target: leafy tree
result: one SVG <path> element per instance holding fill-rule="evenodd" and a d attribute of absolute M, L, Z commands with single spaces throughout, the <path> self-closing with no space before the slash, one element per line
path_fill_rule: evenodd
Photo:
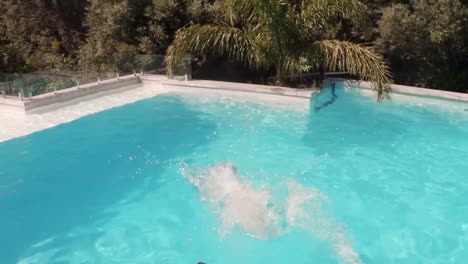
<path fill-rule="evenodd" d="M 120 0 L 89 0 L 89 5 L 87 9 L 85 24 L 88 31 L 86 44 L 80 50 L 80 59 L 82 67 L 91 70 L 103 71 L 112 70 L 132 70 L 138 62 L 138 54 L 164 54 L 173 39 L 176 30 L 195 21 L 200 21 L 204 19 L 208 19 L 212 16 L 214 3 L 204 0 L 142 0 L 138 1 Z"/>
<path fill-rule="evenodd" d="M 407 4 L 398 4 L 385 8 L 378 28 L 380 36 L 377 42 L 379 48 L 389 58 L 398 83 L 465 92 L 467 90 L 468 74 L 468 6 L 459 0 L 437 0 L 431 1 L 415 0 Z"/>
<path fill-rule="evenodd" d="M 253 68 L 275 68 L 277 83 L 281 84 L 284 77 L 297 76 L 305 69 L 336 71 L 335 70 L 347 71 L 364 79 L 372 81 L 377 92 L 377 99 L 381 100 L 389 96 L 391 78 L 386 64 L 381 56 L 368 46 L 328 38 L 335 25 L 345 18 L 358 23 L 363 23 L 366 19 L 365 6 L 357 0 L 324 0 L 318 1 L 306 0 L 302 1 L 260 0 L 245 1 L 235 0 L 225 0 L 220 2 L 223 12 L 223 19 L 212 24 L 204 25 L 194 24 L 179 30 L 167 53 L 169 68 L 173 68 L 177 62 L 187 55 L 194 56 L 212 54 L 226 56 L 232 60 L 244 63 Z"/>
<path fill-rule="evenodd" d="M 16 58 L 14 62 L 22 62 L 21 67 L 28 70 L 38 70 L 46 68 L 52 65 L 63 63 L 64 57 L 73 56 L 81 43 L 81 39 L 79 33 L 74 29 L 67 26 L 66 19 L 68 17 L 61 16 L 55 1 L 41 0 L 25 0 L 21 1 L 9 0 L 2 0 L 0 7 L 0 26 L 1 28 L 0 33 L 3 40 L 3 50 L 9 50 L 9 58 Z"/>
<path fill-rule="evenodd" d="M 361 78 L 374 81 L 380 99 L 386 95 L 389 79 L 388 70 L 382 59 L 367 43 L 376 42 L 378 49 L 390 63 L 395 80 L 399 83 L 466 92 L 468 81 L 468 0 L 335 0 L 256 0 L 250 1 L 228 0 L 0 0 L 0 72 L 5 72 L 2 80 L 13 79 L 23 72 L 46 71 L 52 74 L 81 67 L 90 71 L 132 71 L 140 62 L 139 54 L 165 54 L 169 46 L 173 43 L 167 54 L 172 55 L 168 61 L 172 66 L 186 54 L 194 56 L 197 65 L 202 65 L 205 70 L 211 66 L 219 70 L 221 64 L 226 64 L 230 77 L 238 73 L 242 80 L 268 75 L 276 75 L 277 84 L 296 82 L 293 78 L 303 71 L 346 70 Z M 212 69 L 206 72 L 212 74 Z"/>
<path fill-rule="evenodd" d="M 129 26 L 132 22 L 131 10 L 129 10 L 129 2 L 125 0 L 89 0 L 85 24 L 88 30 L 87 38 L 87 42 L 81 47 L 79 56 L 81 68 L 100 72 L 105 71 L 114 71 L 120 69 L 130 70 L 134 57 L 137 53 L 137 48 L 128 40 L 132 33 Z"/>
<path fill-rule="evenodd" d="M 144 29 L 146 34 L 142 37 L 140 47 L 141 50 L 147 53 L 159 54 L 163 54 L 163 53 L 172 40 L 173 34 L 178 28 L 182 27 L 188 23 L 187 8 L 186 1 L 168 0 L 154 0 L 151 5 L 146 8 L 145 13 L 149 21 Z"/>
<path fill-rule="evenodd" d="M 197 23 L 198 24 L 206 24 L 217 20 L 221 12 L 220 8 L 219 1 L 209 0 L 153 0 L 151 4 L 146 9 L 144 13 L 148 21 L 140 30 L 142 34 L 140 45 L 140 49 L 143 53 L 152 54 L 165 54 L 168 47 L 172 42 L 177 30 L 189 24 Z"/>
<path fill-rule="evenodd" d="M 67 68 L 73 63 L 78 48 L 82 42 L 82 38 L 79 17 L 83 14 L 82 10 L 84 6 L 85 0 L 76 0 L 68 1 L 67 8 L 63 8 L 64 0 L 26 0 L 22 1 L 2 0 L 0 6 L 0 82 L 4 82 L 3 88 L 8 93 L 16 94 L 18 87 L 12 87 L 12 81 L 21 78 L 23 73 L 34 71 L 48 71 Z"/>

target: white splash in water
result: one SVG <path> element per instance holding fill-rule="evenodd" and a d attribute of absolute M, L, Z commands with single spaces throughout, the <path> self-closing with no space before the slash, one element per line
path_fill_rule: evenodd
<path fill-rule="evenodd" d="M 361 264 L 362 262 L 358 254 L 349 242 L 342 227 L 335 223 L 329 221 L 322 209 L 322 201 L 328 199 L 328 198 L 317 190 L 304 187 L 294 181 L 290 181 L 287 185 L 289 195 L 286 201 L 285 207 L 288 224 L 292 227 L 296 227 L 304 229 L 319 238 L 328 240 L 332 242 L 335 250 L 345 263 L 357 264 Z"/>
<path fill-rule="evenodd" d="M 189 169 L 186 165 L 182 167 L 181 173 L 198 188 L 203 199 L 209 201 L 219 212 L 222 224 L 221 231 L 221 236 L 228 234 L 236 225 L 248 234 L 256 238 L 265 239 L 283 234 L 293 228 L 300 228 L 309 232 L 316 237 L 330 241 L 343 262 L 351 264 L 362 264 L 359 255 L 349 243 L 341 226 L 328 220 L 322 209 L 322 202 L 328 198 L 318 190 L 304 187 L 294 181 L 290 180 L 286 184 L 288 195 L 284 202 L 274 203 L 271 191 L 266 188 L 259 190 L 254 188 L 250 183 L 243 181 L 238 177 L 236 168 L 230 163 L 215 166 L 205 171 Z"/>
<path fill-rule="evenodd" d="M 222 222 L 221 235 L 226 235 L 235 225 L 239 225 L 245 232 L 254 237 L 262 239 L 266 239 L 273 234 L 279 233 L 278 224 L 279 217 L 275 211 L 268 207 L 268 203 L 270 196 L 269 192 L 256 190 L 246 182 L 241 182 L 236 175 L 236 169 L 230 164 L 222 164 L 209 169 L 206 173 L 193 176 L 188 175 L 185 169 L 183 173 L 199 190 L 203 199 L 208 200 L 214 205 L 221 209 L 220 216 Z"/>

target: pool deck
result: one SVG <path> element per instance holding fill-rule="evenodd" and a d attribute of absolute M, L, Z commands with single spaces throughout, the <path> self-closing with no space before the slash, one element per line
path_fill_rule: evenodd
<path fill-rule="evenodd" d="M 297 89 L 285 87 L 273 86 L 260 85 L 254 84 L 238 83 L 217 81 L 201 80 L 192 80 L 187 82 L 185 81 L 168 80 L 161 83 L 166 87 L 185 87 L 206 89 L 219 90 L 237 91 L 242 92 L 262 94 L 270 94 L 284 96 L 295 97 L 309 99 L 314 91 L 315 90 L 309 89 Z M 142 77 L 142 79 L 147 81 L 151 81 L 151 77 Z"/>
<path fill-rule="evenodd" d="M 315 91 L 310 89 L 295 89 L 284 87 L 269 86 L 239 83 L 199 80 L 184 81 L 170 80 L 161 75 L 137 75 L 108 80 L 100 82 L 67 89 L 34 97 L 30 100 L 21 101 L 16 97 L 0 98 L 0 142 L 19 137 L 75 120 L 84 116 L 156 96 L 160 94 L 173 93 L 192 93 L 210 95 L 230 96 L 258 102 L 264 102 L 277 106 L 294 107 L 304 110 L 308 110 L 310 98 Z M 454 100 L 467 103 L 468 110 L 468 94 L 463 94 L 404 86 L 393 85 L 394 93 L 407 94 L 424 97 L 430 97 Z M 346 89 L 358 89 L 363 91 L 371 89 L 371 83 L 359 82 L 340 79 L 334 79 L 338 81 L 344 81 Z"/>
<path fill-rule="evenodd" d="M 172 93 L 192 93 L 210 95 L 219 95 L 232 96 L 248 100 L 269 103 L 276 105 L 307 110 L 309 106 L 309 100 L 312 90 L 299 92 L 290 88 L 243 84 L 239 84 L 224 82 L 202 81 L 184 81 L 168 80 L 165 76 L 155 75 L 138 75 L 139 82 L 130 77 L 131 81 L 127 82 L 125 78 L 115 79 L 104 81 L 99 84 L 89 84 L 90 88 L 85 90 L 85 86 L 71 88 L 55 93 L 50 93 L 36 97 L 31 100 L 20 101 L 17 97 L 0 98 L 0 142 L 23 136 L 78 119 L 85 116 L 163 94 Z M 25 105 L 39 102 L 43 103 L 40 107 L 27 109 Z M 255 88 L 248 91 L 249 87 Z M 89 91 L 87 94 L 82 91 Z"/>
<path fill-rule="evenodd" d="M 392 92 L 396 94 L 400 94 L 414 96 L 419 97 L 441 99 L 450 100 L 464 102 L 468 102 L 468 93 L 461 93 L 439 90 L 424 88 L 392 84 Z M 334 78 L 329 79 L 339 81 L 344 83 L 345 88 L 352 89 L 363 89 L 372 90 L 373 88 L 372 83 L 365 81 L 355 81 L 344 79 Z"/>

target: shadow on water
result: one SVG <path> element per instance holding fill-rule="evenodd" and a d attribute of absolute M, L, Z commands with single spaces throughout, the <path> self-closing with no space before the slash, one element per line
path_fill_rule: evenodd
<path fill-rule="evenodd" d="M 316 93 L 313 94 L 311 99 L 311 103 L 313 107 L 310 108 L 317 112 L 318 112 L 324 108 L 325 108 L 331 105 L 335 102 L 338 97 L 336 93 L 336 86 L 335 82 L 333 82 L 330 88 L 323 92 L 318 94 Z"/>
<path fill-rule="evenodd" d="M 385 103 L 379 104 L 375 102 L 374 98 L 361 95 L 356 92 L 347 92 L 340 88 L 329 87 L 322 90 L 321 93 L 311 99 L 311 110 L 308 124 L 308 128 L 303 138 L 304 144 L 315 149 L 319 154 L 330 153 L 338 154 L 357 148 L 369 147 L 386 148 L 398 137 L 404 133 L 407 129 L 406 127 L 411 124 L 411 120 L 389 110 L 395 106 L 390 103 Z"/>
<path fill-rule="evenodd" d="M 146 177 L 157 179 L 168 166 L 168 161 L 190 152 L 199 146 L 210 142 L 216 126 L 202 117 L 202 113 L 188 109 L 177 97 L 161 96 L 107 111 L 25 137 L 0 144 L 1 167 L 0 174 L 0 263 L 14 263 L 22 257 L 26 250 L 36 243 L 55 236 L 63 236 L 73 228 L 90 225 L 102 218 L 106 208 L 122 199 L 127 194 L 141 187 Z"/>

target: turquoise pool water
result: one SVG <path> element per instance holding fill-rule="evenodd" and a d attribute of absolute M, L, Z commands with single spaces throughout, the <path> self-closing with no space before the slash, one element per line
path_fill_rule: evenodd
<path fill-rule="evenodd" d="M 335 101 L 327 104 L 333 97 L 330 92 L 323 93 L 313 104 L 308 112 L 271 104 L 261 104 L 216 96 L 164 95 L 93 115 L 18 139 L 0 143 L 0 263 L 136 263 L 179 264 L 203 262 L 210 264 L 267 263 L 377 263 L 468 263 L 468 112 L 463 111 L 466 106 L 446 107 L 399 102 L 376 104 L 373 98 L 337 88 Z M 454 102 L 444 102 L 441 106 L 454 106 Z"/>

